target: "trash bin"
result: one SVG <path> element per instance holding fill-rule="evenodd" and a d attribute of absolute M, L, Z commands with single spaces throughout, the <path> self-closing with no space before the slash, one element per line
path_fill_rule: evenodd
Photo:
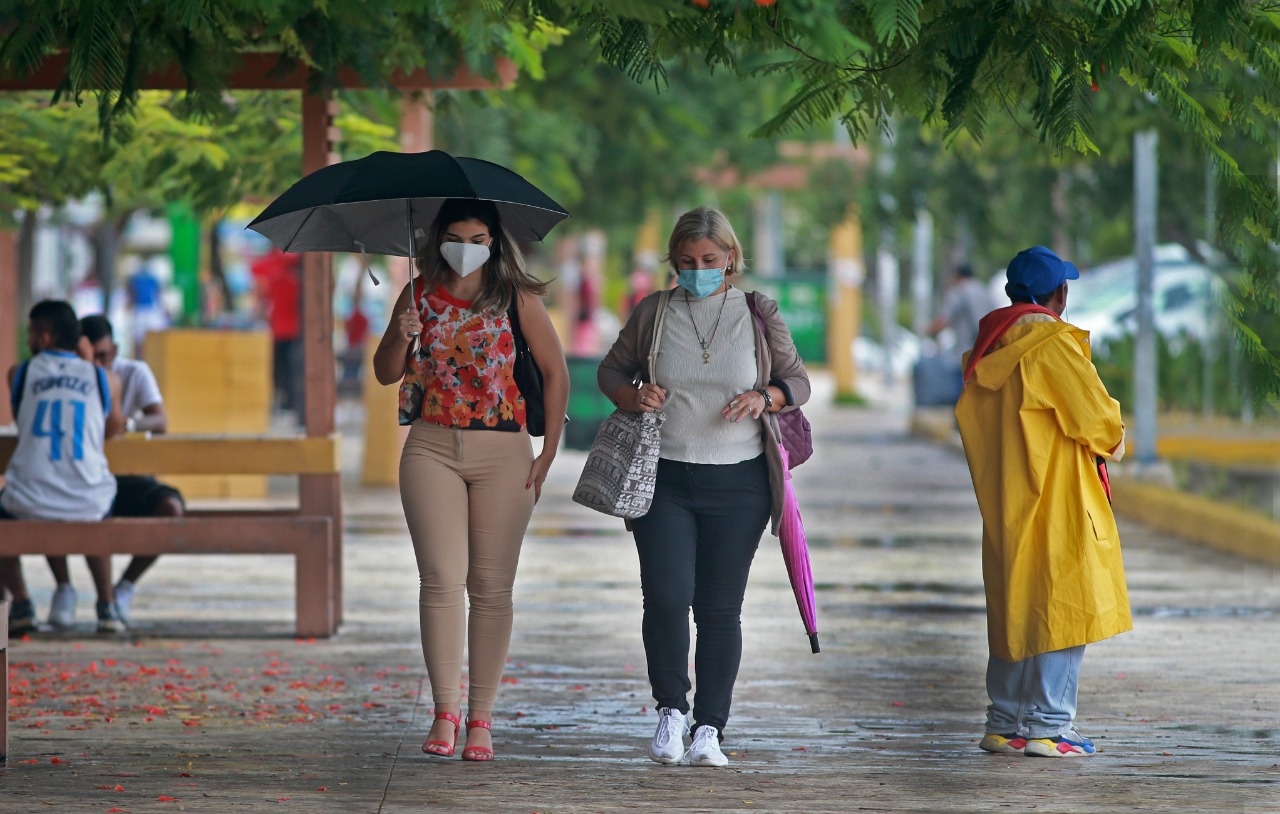
<path fill-rule="evenodd" d="M 963 389 L 963 374 L 959 361 L 951 355 L 922 356 L 913 367 L 913 381 L 914 401 L 916 407 L 947 407 L 955 405 Z"/>
<path fill-rule="evenodd" d="M 567 357 L 570 382 L 570 393 L 567 413 L 571 420 L 564 427 L 564 444 L 567 449 L 589 450 L 600 426 L 615 408 L 612 402 L 600 392 L 597 386 L 597 370 L 602 359 L 598 357 Z"/>

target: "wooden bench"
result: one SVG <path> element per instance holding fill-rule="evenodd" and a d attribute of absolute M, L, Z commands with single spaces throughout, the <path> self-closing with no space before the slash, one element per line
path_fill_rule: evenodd
<path fill-rule="evenodd" d="M 0 522 L 0 556 L 34 555 L 187 554 L 289 554 L 295 558 L 296 634 L 303 637 L 327 637 L 335 634 L 342 616 L 340 508 L 324 514 L 304 509 L 192 511 L 182 518 L 111 518 L 101 521 L 76 522 L 13 520 Z M 114 474 L 189 474 L 250 475 L 263 474 L 336 477 L 339 468 L 337 436 L 288 438 L 181 436 L 125 436 L 109 440 L 104 448 Z M 0 469 L 6 465 L 16 443 L 14 437 L 0 438 Z"/>

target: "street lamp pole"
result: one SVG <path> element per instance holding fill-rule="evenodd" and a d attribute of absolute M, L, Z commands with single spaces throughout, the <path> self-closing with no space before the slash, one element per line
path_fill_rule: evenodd
<path fill-rule="evenodd" d="M 1141 468 L 1156 462 L 1156 439 L 1158 363 L 1153 310 L 1157 192 L 1157 156 L 1158 134 L 1154 129 L 1147 129 L 1134 134 L 1135 250 L 1138 270 L 1137 333 L 1134 355 L 1134 414 L 1136 425 L 1137 462 Z"/>

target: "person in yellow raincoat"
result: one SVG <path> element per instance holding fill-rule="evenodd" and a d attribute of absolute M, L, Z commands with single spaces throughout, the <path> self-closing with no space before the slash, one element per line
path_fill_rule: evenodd
<path fill-rule="evenodd" d="M 986 682 L 990 701 L 982 750 L 1052 757 L 1091 756 L 1095 746 L 1074 728 L 1079 672 L 1085 645 L 1130 630 L 1132 625 L 1117 528 L 1109 501 L 1104 462 L 1123 456 L 1124 430 L 1119 402 L 1109 396 L 1091 360 L 1087 333 L 1061 320 L 1067 297 L 1067 280 L 1080 277 L 1077 268 L 1039 245 L 1019 253 L 1008 265 L 1006 292 L 1013 304 L 990 313 L 981 321 L 977 341 L 965 360 L 965 387 L 954 409 L 983 521 L 983 566 L 990 652 Z"/>

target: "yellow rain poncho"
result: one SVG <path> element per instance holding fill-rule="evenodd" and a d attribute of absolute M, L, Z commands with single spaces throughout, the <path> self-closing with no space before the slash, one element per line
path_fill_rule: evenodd
<path fill-rule="evenodd" d="M 1108 458 L 1121 443 L 1124 433 L 1119 403 L 1109 396 L 1090 359 L 1087 333 L 1046 314 L 1019 317 L 980 360 L 954 409 L 983 520 L 983 564 L 990 653 L 1007 661 L 1020 661 L 1031 656 L 1102 640 L 1132 628 L 1118 533 L 1112 511 L 1098 475 L 1096 457 Z"/>

